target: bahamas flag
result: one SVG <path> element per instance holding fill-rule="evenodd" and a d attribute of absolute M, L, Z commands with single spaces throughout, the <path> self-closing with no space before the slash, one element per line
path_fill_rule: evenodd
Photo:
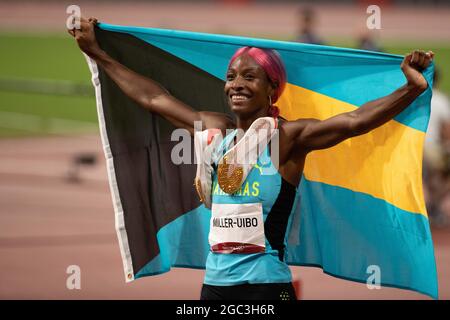
<path fill-rule="evenodd" d="M 393 120 L 365 135 L 349 139 L 330 149 L 313 152 L 308 156 L 295 209 L 288 223 L 286 261 L 291 265 L 318 266 L 330 275 L 365 283 L 375 268 L 379 268 L 381 284 L 421 292 L 434 298 L 438 297 L 437 278 L 433 245 L 422 189 L 422 149 L 430 111 L 431 89 L 428 89 L 410 106 Z M 131 69 L 160 83 L 174 96 L 197 109 L 229 113 L 223 90 L 227 65 L 232 54 L 241 46 L 255 46 L 275 49 L 281 54 L 287 70 L 288 84 L 278 104 L 284 118 L 292 120 L 304 117 L 322 119 L 357 108 L 366 102 L 388 94 L 406 82 L 399 67 L 403 57 L 388 54 L 305 44 L 169 30 L 118 26 L 101 23 L 95 32 L 100 45 L 108 54 Z M 88 59 L 96 94 L 98 114 L 115 213 L 117 233 L 127 281 L 169 271 L 171 267 L 204 268 L 208 249 L 208 236 L 210 213 L 199 201 L 193 186 L 195 164 L 173 164 L 170 157 L 173 147 L 180 142 L 171 140 L 172 127 L 169 123 L 145 110 L 126 97 L 106 74 Z M 431 87 L 433 65 L 423 72 Z"/>

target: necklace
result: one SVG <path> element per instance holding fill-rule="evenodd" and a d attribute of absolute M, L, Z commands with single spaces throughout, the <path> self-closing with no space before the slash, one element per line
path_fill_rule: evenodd
<path fill-rule="evenodd" d="M 229 150 L 225 154 L 219 161 L 217 173 L 219 186 L 225 193 L 232 194 L 238 191 L 245 180 L 248 174 L 256 163 L 258 158 L 276 132 L 278 121 L 272 117 L 263 117 L 255 120 L 239 142 Z M 235 137 L 237 129 L 231 138 L 224 145 L 228 145 Z M 223 148 L 219 151 L 223 152 Z"/>

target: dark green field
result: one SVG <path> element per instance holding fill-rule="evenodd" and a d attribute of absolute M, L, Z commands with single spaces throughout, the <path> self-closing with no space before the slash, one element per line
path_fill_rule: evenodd
<path fill-rule="evenodd" d="M 91 132 L 96 130 L 96 117 L 95 100 L 92 94 L 87 96 L 73 95 L 62 92 L 57 88 L 53 88 L 51 84 L 63 81 L 66 87 L 80 84 L 89 90 L 90 80 L 90 73 L 84 58 L 72 38 L 68 35 L 42 35 L 10 34 L 0 33 L 0 136 L 16 136 L 66 133 L 84 131 Z M 386 43 L 382 46 L 389 52 L 399 54 L 404 54 L 415 48 L 433 50 L 436 54 L 436 63 L 441 71 L 442 78 L 441 89 L 450 95 L 450 63 L 450 45 L 444 45 L 428 43 L 412 44 L 407 43 L 403 44 Z M 351 46 L 351 42 L 335 41 L 333 45 Z M 42 83 L 44 94 L 35 88 L 36 84 Z M 30 80 L 34 86 L 32 90 L 28 87 Z M 15 84 L 9 86 L 12 78 Z"/>
<path fill-rule="evenodd" d="M 67 35 L 42 35 L 0 34 L 0 81 L 11 78 L 17 80 L 20 85 L 20 80 L 47 80 L 68 81 L 68 85 L 80 83 L 90 86 L 90 73 L 84 58 L 74 41 Z M 12 121 L 7 125 L 0 120 L 0 136 L 11 136 L 35 134 L 58 133 L 59 126 L 53 126 L 54 131 L 47 124 L 46 118 L 54 118 L 58 120 L 70 120 L 79 121 L 81 126 L 86 121 L 94 131 L 97 122 L 96 117 L 95 100 L 93 96 L 82 97 L 71 95 L 64 95 L 57 92 L 53 94 L 44 94 L 33 92 L 22 92 L 20 87 L 13 90 L 0 87 L 0 112 L 6 112 L 6 116 L 13 120 L 15 115 L 23 114 L 36 116 L 34 122 L 30 116 L 23 121 L 32 124 L 28 127 L 19 121 Z M 68 130 L 60 130 L 64 133 Z"/>

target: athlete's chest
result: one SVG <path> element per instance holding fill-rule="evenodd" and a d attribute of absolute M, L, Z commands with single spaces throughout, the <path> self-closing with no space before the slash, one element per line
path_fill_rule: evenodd
<path fill-rule="evenodd" d="M 217 171 L 214 172 L 212 182 L 212 202 L 222 204 L 234 204 L 257 203 L 261 203 L 264 213 L 269 212 L 275 201 L 280 191 L 281 185 L 281 177 L 276 167 L 271 160 L 267 150 L 265 150 L 258 159 L 256 164 L 250 172 L 242 184 L 239 190 L 232 194 L 228 194 L 221 189 L 217 177 Z"/>

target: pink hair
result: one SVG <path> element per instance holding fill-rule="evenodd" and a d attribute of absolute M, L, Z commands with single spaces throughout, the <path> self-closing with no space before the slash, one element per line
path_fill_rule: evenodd
<path fill-rule="evenodd" d="M 244 54 L 248 55 L 259 65 L 263 68 L 271 82 L 278 85 L 274 93 L 271 97 L 272 103 L 275 103 L 281 95 L 285 87 L 286 81 L 286 71 L 284 65 L 278 52 L 274 50 L 254 47 L 250 47 L 246 46 L 238 49 L 234 54 L 230 60 L 229 66 L 239 57 Z"/>

